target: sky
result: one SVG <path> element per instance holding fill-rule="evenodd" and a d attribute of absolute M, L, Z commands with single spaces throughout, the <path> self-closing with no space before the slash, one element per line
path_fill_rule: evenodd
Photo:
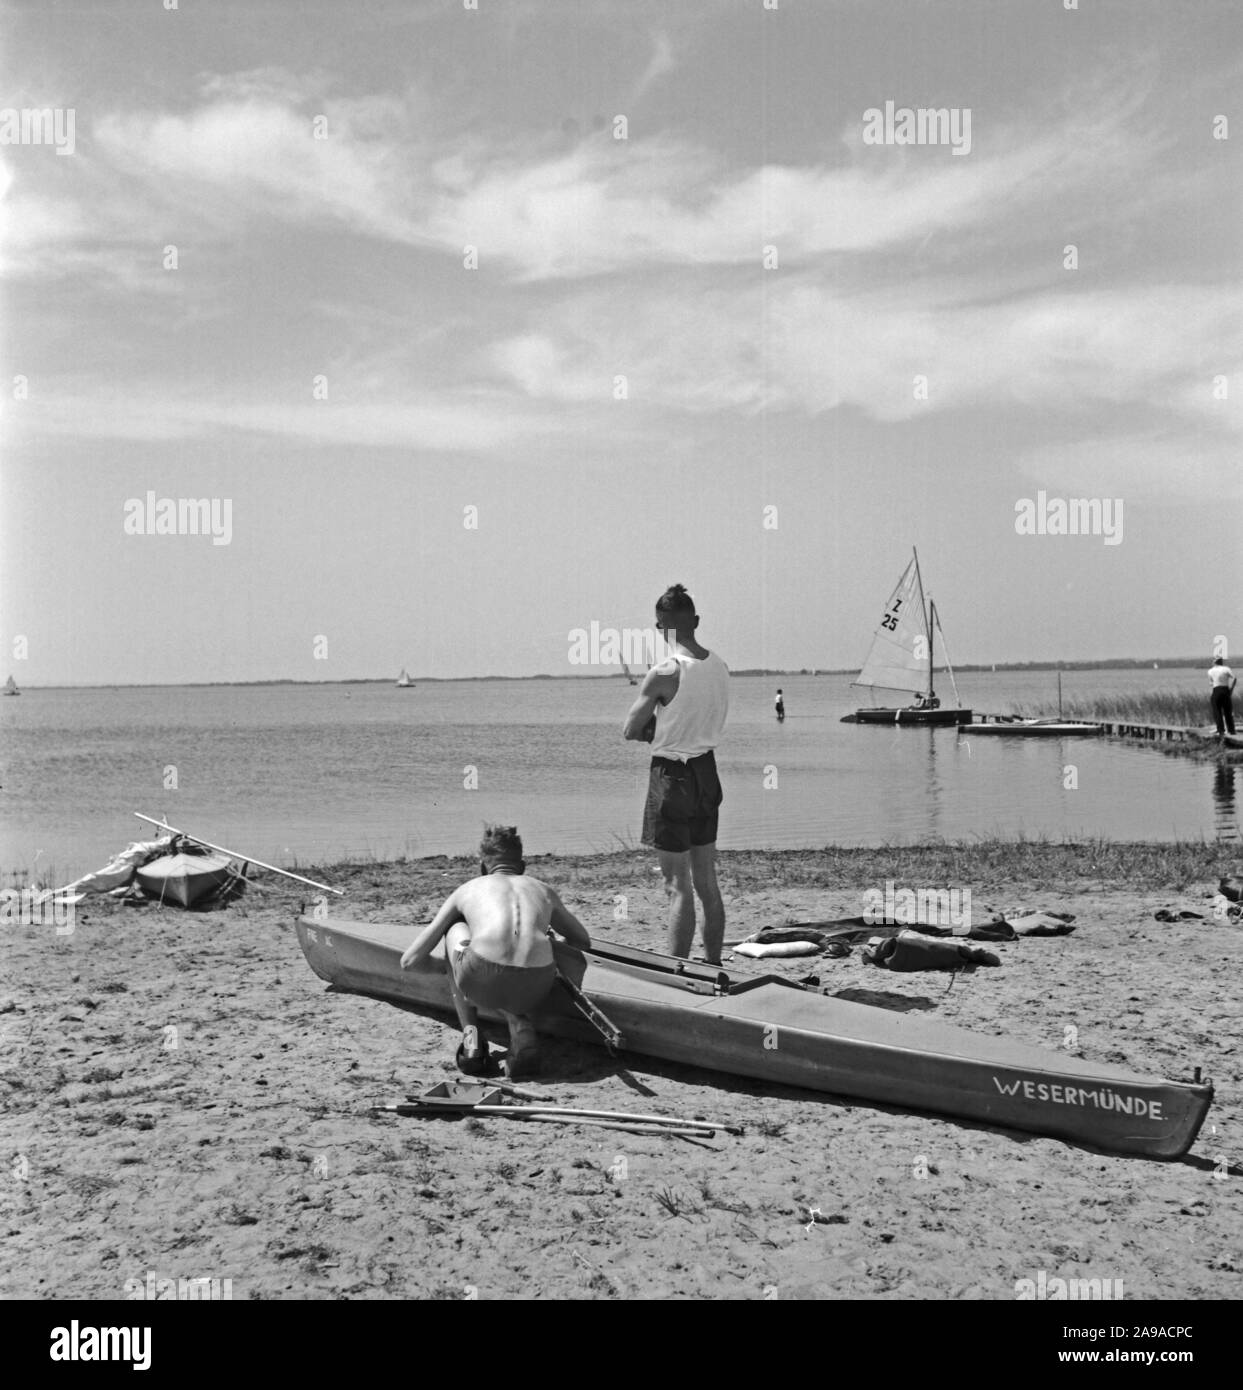
<path fill-rule="evenodd" d="M 957 662 L 1210 654 L 1216 636 L 1243 646 L 1243 276 L 1240 269 L 1243 9 L 1213 0 L 894 0 L 890 3 L 730 0 L 341 3 L 46 2 L 0 9 L 0 647 L 0 670 L 29 685 L 429 676 L 572 674 L 573 630 L 645 627 L 665 586 L 686 583 L 702 614 L 700 638 L 736 668 L 844 668 L 858 663 L 914 546 Z M 1114 505 L 1115 534 L 1018 534 L 1015 508 L 1075 497 Z M 885 106 L 957 112 L 958 144 L 872 139 Z M 214 501 L 228 534 L 145 534 L 148 497 Z M 60 146 L 20 137 L 22 109 L 60 112 Z"/>

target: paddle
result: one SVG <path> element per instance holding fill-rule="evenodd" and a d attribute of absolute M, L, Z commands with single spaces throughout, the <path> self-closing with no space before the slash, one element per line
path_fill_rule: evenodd
<path fill-rule="evenodd" d="M 656 1137 L 668 1136 L 702 1138 L 713 1137 L 716 1132 L 715 1128 L 689 1123 L 666 1123 L 658 1125 L 644 1121 L 611 1120 L 572 1113 L 534 1112 L 518 1107 L 472 1105 L 465 1102 L 459 1105 L 441 1106 L 428 1106 L 415 1103 L 393 1103 L 371 1107 L 375 1111 L 410 1116 L 423 1116 L 446 1111 L 476 1115 L 490 1115 L 523 1121 L 577 1124 Z"/>
<path fill-rule="evenodd" d="M 603 1036 L 609 1051 L 613 1053 L 624 1048 L 624 1037 L 620 1030 L 611 1021 L 573 982 L 568 979 L 554 963 L 555 977 L 558 983 L 569 996 L 577 1009 Z M 549 937 L 553 939 L 553 930 L 550 926 L 546 930 Z"/>
<path fill-rule="evenodd" d="M 596 1120 L 725 1131 L 741 1135 L 743 1129 L 720 1122 L 692 1120 L 666 1116 L 560 1106 L 548 1103 L 507 1104 L 496 1099 L 496 1091 L 517 1090 L 503 1083 L 479 1082 L 441 1083 L 420 1095 L 406 1095 L 406 1106 L 421 1113 L 443 1110 L 503 1114 L 513 1117 L 529 1117 L 546 1114 Z"/>
<path fill-rule="evenodd" d="M 300 882 L 344 897 L 344 891 L 269 864 L 252 856 L 242 854 L 212 843 L 170 825 L 164 820 L 158 820 L 134 811 L 136 817 L 160 828 L 171 832 L 193 842 L 231 857 L 245 860 L 249 863 L 285 876 Z"/>

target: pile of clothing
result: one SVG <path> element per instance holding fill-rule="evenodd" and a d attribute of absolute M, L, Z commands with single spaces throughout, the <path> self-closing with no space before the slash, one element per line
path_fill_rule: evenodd
<path fill-rule="evenodd" d="M 1013 941 L 1021 937 L 1065 935 L 1074 930 L 1075 915 L 1015 907 L 961 931 L 923 920 L 905 924 L 878 924 L 859 917 L 765 929 L 731 948 L 737 954 L 758 959 L 819 954 L 840 958 L 850 955 L 852 945 L 863 943 L 863 960 L 878 967 L 895 971 L 956 970 L 980 965 L 1001 966 L 1001 959 L 993 952 L 967 944 L 964 938 L 993 942 Z"/>

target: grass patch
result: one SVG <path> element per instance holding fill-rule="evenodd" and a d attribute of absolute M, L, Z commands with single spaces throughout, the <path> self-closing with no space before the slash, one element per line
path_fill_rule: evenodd
<path fill-rule="evenodd" d="M 703 1215 L 705 1210 L 704 1206 L 685 1197 L 681 1193 L 665 1187 L 654 1194 L 657 1204 L 672 1218 L 682 1217 L 689 1220 L 690 1215 Z"/>
<path fill-rule="evenodd" d="M 1202 692 L 1182 691 L 1140 693 L 1093 699 L 1063 700 L 1061 712 L 1065 718 L 1118 720 L 1196 728 L 1213 722 L 1206 683 Z M 1015 706 L 1015 712 L 1026 717 L 1053 717 L 1059 714 L 1057 700 Z"/>
<path fill-rule="evenodd" d="M 982 838 L 915 845 L 835 846 L 806 850 L 743 850 L 719 852 L 718 874 L 725 893 L 767 893 L 800 887 L 836 890 L 871 887 L 890 879 L 902 885 L 963 884 L 982 894 L 995 884 L 1022 883 L 1024 893 L 1059 888 L 1114 886 L 1132 891 L 1185 887 L 1200 882 L 1215 882 L 1222 869 L 1220 848 L 1205 840 L 1162 843 L 1118 842 L 1099 837 L 1064 842 L 1021 835 L 1015 838 Z M 441 856 L 398 864 L 326 866 L 319 870 L 325 878 L 354 892 L 365 875 L 368 907 L 391 919 L 393 903 L 423 904 L 428 917 L 451 887 L 477 874 L 477 860 Z M 582 856 L 554 855 L 530 856 L 530 871 L 572 895 L 585 910 L 595 902 L 611 905 L 612 895 L 630 885 L 650 889 L 657 884 L 655 852 L 641 849 Z M 300 895 L 274 887 L 273 899 L 284 896 L 295 909 Z"/>

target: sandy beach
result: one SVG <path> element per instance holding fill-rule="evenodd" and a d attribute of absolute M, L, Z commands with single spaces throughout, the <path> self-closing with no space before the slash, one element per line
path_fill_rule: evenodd
<path fill-rule="evenodd" d="M 291 925 L 301 897 L 270 878 L 231 909 L 211 914 L 87 901 L 70 936 L 42 926 L 8 927 L 9 966 L 0 995 L 4 1145 L 16 1180 L 4 1186 L 4 1298 L 114 1299 L 154 1279 L 229 1279 L 233 1299 L 710 1298 L 1014 1299 L 1020 1279 L 1121 1279 L 1126 1299 L 1233 1299 L 1243 1291 L 1238 973 L 1243 962 L 1243 930 L 1208 916 L 1215 854 L 1135 853 L 1146 870 L 1122 879 L 1094 864 L 1090 847 L 1069 868 L 1066 850 L 1028 846 L 1006 853 L 964 850 L 722 855 L 730 941 L 764 926 L 853 915 L 886 866 L 898 885 L 927 882 L 951 859 L 977 914 L 1022 904 L 1077 914 L 1074 934 L 996 945 L 1004 966 L 960 976 L 887 974 L 851 956 L 780 961 L 772 968 L 798 977 L 814 969 L 843 996 L 1057 1048 L 1073 1026 L 1080 1055 L 1182 1080 L 1200 1064 L 1218 1095 L 1191 1155 L 1168 1163 L 1110 1156 L 1043 1138 L 756 1083 L 550 1041 L 539 1088 L 563 1104 L 721 1119 L 746 1130 L 703 1142 L 499 1120 L 401 1118 L 368 1111 L 453 1075 L 454 1029 L 369 999 L 327 992 L 302 959 Z M 650 853 L 533 861 L 593 934 L 662 949 L 664 900 Z M 334 914 L 411 924 L 426 922 L 447 890 L 473 870 L 468 861 L 430 860 L 314 870 L 349 891 Z M 1164 925 L 1152 916 L 1163 905 L 1205 911 L 1205 920 Z"/>

